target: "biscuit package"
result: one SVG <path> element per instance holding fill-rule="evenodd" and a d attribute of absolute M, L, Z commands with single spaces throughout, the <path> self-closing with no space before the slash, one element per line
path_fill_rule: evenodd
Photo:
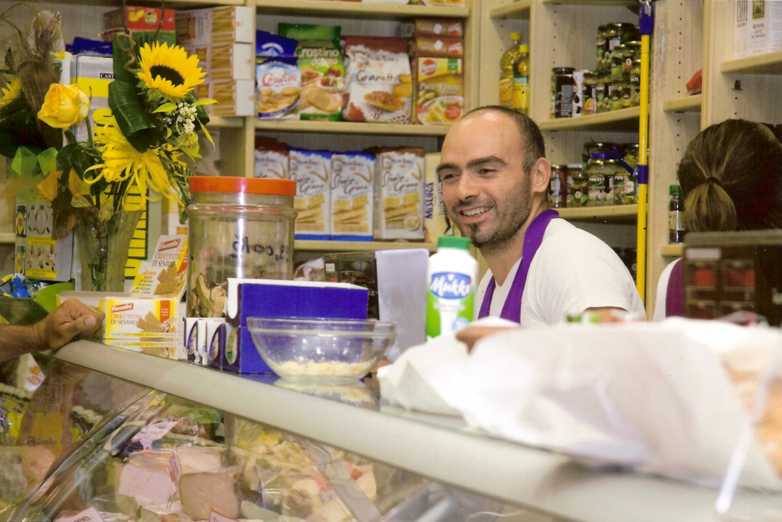
<path fill-rule="evenodd" d="M 255 159 L 254 176 L 258 178 L 289 179 L 289 147 L 285 144 L 278 141 L 272 138 L 260 137 L 256 137 L 255 142 Z"/>
<path fill-rule="evenodd" d="M 279 23 L 279 32 L 281 36 L 297 40 L 298 44 L 296 52 L 301 79 L 301 90 L 296 112 L 301 120 L 340 120 L 342 111 L 345 69 L 340 44 L 340 28 L 327 26 Z"/>
<path fill-rule="evenodd" d="M 412 103 L 412 80 L 409 56 L 407 52 L 407 42 L 400 38 L 376 37 L 345 37 L 344 41 L 347 66 L 346 79 L 347 104 L 343 111 L 343 119 L 351 121 L 409 123 Z"/>
<path fill-rule="evenodd" d="M 424 182 L 424 150 L 419 148 L 402 148 L 382 151 L 377 154 L 374 199 L 374 239 L 401 239 L 424 240 L 423 222 Z"/>
<path fill-rule="evenodd" d="M 331 152 L 318 150 L 290 149 L 289 164 L 291 178 L 297 183 L 297 193 L 293 203 L 297 213 L 295 223 L 295 239 L 329 240 L 330 230 L 330 190 Z"/>
<path fill-rule="evenodd" d="M 265 31 L 257 31 L 256 50 L 256 79 L 258 91 L 258 117 L 265 119 L 293 119 L 297 117 L 294 109 L 298 103 L 301 92 L 301 76 L 297 63 L 296 52 L 297 44 L 296 40 L 274 35 Z"/>
<path fill-rule="evenodd" d="M 161 235 L 158 240 L 155 251 L 151 259 L 141 263 L 134 279 L 131 292 L 138 295 L 148 295 L 176 297 L 181 299 L 185 291 L 185 278 L 187 270 L 188 249 L 187 236 L 183 235 Z"/>
<path fill-rule="evenodd" d="M 131 296 L 115 296 L 102 299 L 99 308 L 105 313 L 103 338 L 133 338 L 140 341 L 147 339 L 156 339 L 163 340 L 177 333 L 177 314 L 178 298 L 170 298 Z"/>
<path fill-rule="evenodd" d="M 331 162 L 331 238 L 338 240 L 371 240 L 373 231 L 373 203 L 372 198 L 375 161 L 373 154 L 366 152 L 345 152 L 333 154 Z"/>
<path fill-rule="evenodd" d="M 416 119 L 419 124 L 448 124 L 456 122 L 462 115 L 464 108 L 463 62 L 461 58 L 433 57 L 417 57 L 415 70 L 417 79 L 417 89 L 415 107 Z"/>

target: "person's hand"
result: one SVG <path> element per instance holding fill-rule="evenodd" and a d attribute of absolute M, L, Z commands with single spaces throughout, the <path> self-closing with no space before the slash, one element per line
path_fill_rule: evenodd
<path fill-rule="evenodd" d="M 473 349 L 474 345 L 480 340 L 491 335 L 508 331 L 512 328 L 506 326 L 469 326 L 464 328 L 456 333 L 456 339 L 466 344 L 469 352 Z"/>
<path fill-rule="evenodd" d="M 88 306 L 76 300 L 66 300 L 55 310 L 44 319 L 33 325 L 35 335 L 39 349 L 57 349 L 80 335 L 91 336 L 97 331 L 103 321 L 104 315 L 101 311 Z"/>

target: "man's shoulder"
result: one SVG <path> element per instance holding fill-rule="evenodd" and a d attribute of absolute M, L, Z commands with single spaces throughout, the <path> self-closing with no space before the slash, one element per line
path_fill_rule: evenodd
<path fill-rule="evenodd" d="M 551 251 L 555 251 L 560 253 L 569 252 L 586 248 L 611 249 L 604 241 L 589 232 L 577 227 L 565 219 L 558 218 L 551 221 L 546 230 L 541 247 Z"/>

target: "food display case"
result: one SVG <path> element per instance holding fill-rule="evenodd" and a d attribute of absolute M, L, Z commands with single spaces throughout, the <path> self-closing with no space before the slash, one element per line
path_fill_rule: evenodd
<path fill-rule="evenodd" d="M 527 522 L 570 521 L 713 521 L 716 490 L 643 475 L 584 467 L 561 455 L 491 438 L 465 427 L 459 418 L 407 413 L 379 402 L 371 384 L 324 386 L 278 382 L 265 378 L 247 378 L 85 341 L 71 343 L 43 363 L 45 383 L 32 394 L 16 389 L 8 377 L 0 392 L 0 520 L 121 521 L 227 520 L 300 521 L 453 521 L 510 520 Z"/>

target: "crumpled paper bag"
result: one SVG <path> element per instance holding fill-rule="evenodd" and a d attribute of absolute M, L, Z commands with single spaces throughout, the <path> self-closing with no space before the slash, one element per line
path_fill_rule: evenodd
<path fill-rule="evenodd" d="M 540 329 L 516 329 L 486 338 L 477 344 L 471 355 L 448 359 L 459 343 L 445 339 L 409 351 L 408 372 L 416 377 L 414 393 L 400 392 L 411 380 L 397 374 L 395 381 L 384 377 L 395 375 L 392 368 L 380 377 L 382 397 L 408 408 L 440 413 L 457 412 L 470 424 L 492 435 L 535 446 L 551 449 L 594 463 L 609 463 L 715 486 L 724 473 L 742 428 L 749 422 L 748 415 L 723 365 L 735 364 L 768 369 L 782 345 L 782 334 L 774 329 L 740 327 L 724 323 L 673 319 L 659 323 L 630 323 L 601 326 L 563 325 Z M 742 478 L 743 485 L 780 489 L 782 484 L 757 443 L 750 449 Z M 428 410 L 433 401 L 441 408 Z M 440 354 L 427 353 L 439 348 Z"/>

